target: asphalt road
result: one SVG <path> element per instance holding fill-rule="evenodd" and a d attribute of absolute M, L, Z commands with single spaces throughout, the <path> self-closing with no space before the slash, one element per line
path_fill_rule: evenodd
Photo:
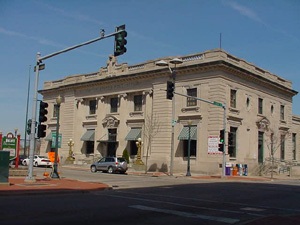
<path fill-rule="evenodd" d="M 183 177 L 158 177 L 97 173 L 93 174 L 88 171 L 82 171 L 62 169 L 62 176 L 74 179 L 103 182 L 113 186 L 113 190 L 97 191 L 89 193 L 56 195 L 5 196 L 0 198 L 0 211 L 1 225 L 16 224 L 32 225 L 39 224 L 91 224 L 120 224 L 124 225 L 141 224 L 177 225 L 188 224 L 247 224 L 246 221 L 251 221 L 271 215 L 289 215 L 300 214 L 300 187 L 296 180 L 293 184 L 277 184 L 273 182 L 243 182 L 200 180 Z"/>

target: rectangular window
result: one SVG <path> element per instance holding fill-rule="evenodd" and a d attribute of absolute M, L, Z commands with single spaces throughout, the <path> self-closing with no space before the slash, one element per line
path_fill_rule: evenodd
<path fill-rule="evenodd" d="M 111 97 L 110 102 L 111 109 L 110 112 L 113 113 L 114 113 L 118 111 L 118 98 L 116 97 L 112 98 Z"/>
<path fill-rule="evenodd" d="M 285 118 L 284 112 L 285 110 L 284 109 L 284 105 L 280 105 L 280 120 L 284 120 Z"/>
<path fill-rule="evenodd" d="M 187 97 L 187 107 L 192 106 L 196 106 L 197 104 L 197 100 L 195 98 Z M 190 96 L 197 97 L 197 88 L 193 88 L 191 89 L 187 89 L 187 95 Z"/>
<path fill-rule="evenodd" d="M 294 161 L 295 159 L 296 161 L 296 134 L 294 133 L 292 134 L 292 138 L 293 148 L 292 146 L 293 150 L 293 156 L 292 156 Z"/>
<path fill-rule="evenodd" d="M 230 140 L 228 139 L 228 152 L 229 156 L 233 158 L 236 158 L 236 139 L 237 141 L 236 137 L 237 129 L 236 127 L 230 127 L 230 134 L 228 134 L 228 138 L 231 138 L 230 139 Z"/>
<path fill-rule="evenodd" d="M 264 132 L 259 131 L 258 134 L 258 163 L 263 163 L 264 161 Z"/>
<path fill-rule="evenodd" d="M 89 114 L 91 115 L 96 114 L 96 100 L 90 100 L 89 103 Z"/>
<path fill-rule="evenodd" d="M 134 109 L 135 113 L 137 111 L 142 111 L 142 95 L 135 95 L 134 98 Z"/>
<path fill-rule="evenodd" d="M 262 98 L 258 98 L 258 114 L 263 114 L 263 99 Z"/>
<path fill-rule="evenodd" d="M 230 107 L 235 108 L 236 108 L 236 92 L 238 91 L 231 89 L 230 96 Z"/>
<path fill-rule="evenodd" d="M 111 142 L 116 142 L 117 138 L 117 129 L 108 129 L 108 141 Z"/>
<path fill-rule="evenodd" d="M 54 103 L 53 113 L 53 117 L 57 117 L 58 109 L 57 105 L 55 104 Z"/>
<path fill-rule="evenodd" d="M 281 135 L 280 138 L 280 160 L 284 160 L 285 158 L 285 135 Z"/>
<path fill-rule="evenodd" d="M 94 152 L 94 141 L 86 141 L 86 154 L 93 154 Z"/>

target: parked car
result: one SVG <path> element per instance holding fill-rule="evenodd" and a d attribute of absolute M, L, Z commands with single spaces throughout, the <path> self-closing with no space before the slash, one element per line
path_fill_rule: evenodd
<path fill-rule="evenodd" d="M 40 166 L 47 166 L 52 167 L 53 164 L 48 157 L 40 155 L 34 155 L 33 162 L 33 166 L 37 167 Z M 29 165 L 29 158 L 27 158 L 22 161 L 22 165 Z"/>
<path fill-rule="evenodd" d="M 99 171 L 111 173 L 119 172 L 122 173 L 126 173 L 126 172 L 128 168 L 127 163 L 125 158 L 119 157 L 106 157 L 102 158 L 98 161 L 91 164 L 90 168 L 91 172 L 95 173 L 95 172 Z"/>

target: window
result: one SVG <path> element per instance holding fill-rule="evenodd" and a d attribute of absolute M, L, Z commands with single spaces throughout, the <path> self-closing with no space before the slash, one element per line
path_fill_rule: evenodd
<path fill-rule="evenodd" d="M 142 95 L 135 95 L 134 98 L 134 111 L 142 111 Z"/>
<path fill-rule="evenodd" d="M 235 108 L 236 108 L 236 90 L 231 89 L 230 96 L 230 107 Z"/>
<path fill-rule="evenodd" d="M 90 100 L 89 103 L 89 114 L 91 115 L 96 114 L 96 100 Z"/>
<path fill-rule="evenodd" d="M 53 113 L 53 117 L 57 117 L 58 112 L 58 108 L 56 104 L 54 104 Z"/>
<path fill-rule="evenodd" d="M 111 142 L 116 142 L 117 138 L 117 129 L 108 129 L 108 141 Z"/>
<path fill-rule="evenodd" d="M 115 98 L 111 98 L 110 101 L 111 110 L 109 111 L 112 113 L 114 113 L 118 111 L 118 99 L 116 96 Z"/>
<path fill-rule="evenodd" d="M 196 106 L 197 104 L 197 99 L 189 97 L 187 97 L 187 107 L 192 106 Z M 197 97 L 197 88 L 193 88 L 191 89 L 187 89 L 187 95 L 190 96 Z"/>
<path fill-rule="evenodd" d="M 86 141 L 86 154 L 93 154 L 94 152 L 94 141 Z"/>
<path fill-rule="evenodd" d="M 284 105 L 280 105 L 280 120 L 284 120 L 285 118 L 283 117 L 285 117 L 284 113 L 285 109 L 284 111 Z"/>
<path fill-rule="evenodd" d="M 293 150 L 292 148 L 292 155 L 293 153 L 292 158 L 294 160 L 296 160 L 296 134 L 294 133 L 292 134 L 292 138 L 293 148 L 292 146 Z"/>
<path fill-rule="evenodd" d="M 258 98 L 258 114 L 263 114 L 263 99 L 262 98 Z"/>
<path fill-rule="evenodd" d="M 264 161 L 264 132 L 258 131 L 258 163 L 263 163 Z"/>
<path fill-rule="evenodd" d="M 236 153 L 236 138 L 237 128 L 235 127 L 230 127 L 230 134 L 231 132 L 230 137 L 231 135 L 230 145 L 228 145 L 228 149 L 228 153 L 230 157 L 235 158 L 237 154 Z M 229 138 L 229 134 L 228 133 L 228 138 Z M 229 141 L 228 139 L 228 141 L 227 145 L 229 142 Z"/>
<path fill-rule="evenodd" d="M 285 135 L 281 135 L 280 138 L 280 160 L 284 160 L 285 156 Z"/>

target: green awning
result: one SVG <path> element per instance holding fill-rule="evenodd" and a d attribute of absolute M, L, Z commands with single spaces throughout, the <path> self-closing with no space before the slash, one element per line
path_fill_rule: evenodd
<path fill-rule="evenodd" d="M 178 137 L 179 140 L 188 140 L 189 138 L 189 128 L 190 127 L 187 126 L 183 127 Z M 197 140 L 197 126 L 191 126 L 190 129 L 190 139 L 193 140 Z"/>
<path fill-rule="evenodd" d="M 52 132 L 51 132 L 45 137 L 45 141 L 52 141 Z"/>
<path fill-rule="evenodd" d="M 141 128 L 132 128 L 129 132 L 125 138 L 125 140 L 130 141 L 134 141 L 141 137 Z"/>
<path fill-rule="evenodd" d="M 95 131 L 96 130 L 87 130 L 83 136 L 81 137 L 81 141 L 94 141 Z"/>

